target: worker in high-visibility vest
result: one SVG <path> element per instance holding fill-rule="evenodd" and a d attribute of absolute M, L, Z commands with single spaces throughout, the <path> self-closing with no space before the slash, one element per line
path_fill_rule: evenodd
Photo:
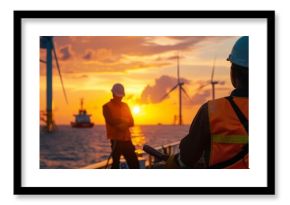
<path fill-rule="evenodd" d="M 171 156 L 167 162 L 167 168 L 217 168 L 240 169 L 249 169 L 248 158 L 248 83 L 248 71 L 249 65 L 248 61 L 249 45 L 249 39 L 246 35 L 237 40 L 227 60 L 231 62 L 231 70 L 230 74 L 232 83 L 235 89 L 231 92 L 230 96 L 210 101 L 202 105 L 195 117 L 191 125 L 188 135 L 181 140 L 179 148 L 181 152 L 176 155 Z"/>
<path fill-rule="evenodd" d="M 129 128 L 134 126 L 134 122 L 129 106 L 125 103 L 121 101 L 125 95 L 125 90 L 123 84 L 117 83 L 113 85 L 111 90 L 113 95 L 113 99 L 112 99 L 107 103 L 103 106 L 103 115 L 105 119 L 106 124 L 107 138 L 110 140 L 111 144 L 112 151 L 111 155 L 113 159 L 113 162 L 111 168 L 114 169 L 119 169 L 120 163 L 120 159 L 121 155 L 123 155 L 130 169 L 139 169 L 139 164 L 137 156 L 135 152 L 135 148 L 131 140 L 131 134 Z"/>

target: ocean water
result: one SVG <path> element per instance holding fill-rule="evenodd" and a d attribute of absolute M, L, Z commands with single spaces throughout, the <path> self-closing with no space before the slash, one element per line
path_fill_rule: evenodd
<path fill-rule="evenodd" d="M 48 133 L 40 132 L 40 168 L 45 169 L 71 169 L 83 167 L 100 161 L 107 160 L 111 152 L 110 143 L 106 136 L 105 126 L 98 125 L 92 128 L 84 129 L 73 128 L 69 126 L 58 126 L 56 131 L 52 133 Z M 145 143 L 154 147 L 160 146 L 179 141 L 189 132 L 189 125 L 178 126 L 172 125 L 149 125 L 147 126 L 135 126 L 131 128 L 132 140 L 138 153 L 142 152 L 142 148 Z"/>

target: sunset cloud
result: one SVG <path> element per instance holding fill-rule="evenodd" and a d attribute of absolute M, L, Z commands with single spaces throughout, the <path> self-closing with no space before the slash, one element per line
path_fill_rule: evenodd
<path fill-rule="evenodd" d="M 185 83 L 183 87 L 187 94 L 182 93 L 182 99 L 184 122 L 189 123 L 200 105 L 212 98 L 210 81 L 214 56 L 216 56 L 216 66 L 214 79 L 225 82 L 216 86 L 216 98 L 228 95 L 232 89 L 229 72 L 230 65 L 226 59 L 237 37 L 197 36 L 54 36 L 54 43 L 65 87 L 70 104 L 65 106 L 62 88 L 56 67 L 55 59 L 53 59 L 53 103 L 56 108 L 66 107 L 54 113 L 57 123 L 69 123 L 72 119 L 73 114 L 77 111 L 80 98 L 86 98 L 86 107 L 92 114 L 92 120 L 98 124 L 103 124 L 104 120 L 102 116 L 102 105 L 112 98 L 110 89 L 114 83 L 119 82 L 125 85 L 126 95 L 123 100 L 131 107 L 139 106 L 141 111 L 136 118 L 136 124 L 140 123 L 149 124 L 160 122 L 165 123 L 172 123 L 171 117 L 179 113 L 178 87 L 163 99 L 161 98 L 177 84 L 177 56 L 179 56 L 179 63 L 181 80 Z M 40 63 L 40 72 L 41 110 L 45 110 L 46 88 L 46 63 Z M 40 59 L 46 61 L 46 49 L 40 49 Z"/>
<path fill-rule="evenodd" d="M 166 37 L 126 36 L 89 36 L 85 37 L 75 36 L 71 37 L 61 36 L 54 37 L 57 54 L 59 58 L 61 68 L 63 73 L 71 72 L 72 68 L 76 72 L 121 72 L 129 70 L 152 68 L 156 67 L 159 68 L 173 64 L 177 54 L 180 51 L 184 52 L 189 51 L 202 52 L 197 49 L 202 42 L 207 42 L 209 43 L 215 39 L 215 37 L 197 36 L 172 36 Z M 219 38 L 218 41 L 221 41 L 227 38 Z M 43 65 L 40 69 L 44 69 Z"/>
<path fill-rule="evenodd" d="M 91 60 L 92 58 L 92 52 L 90 51 L 88 51 L 83 57 L 84 60 Z"/>
<path fill-rule="evenodd" d="M 209 100 L 211 93 L 211 89 L 207 89 L 205 90 L 204 90 L 200 92 L 199 92 L 192 96 L 192 100 L 191 101 L 193 105 L 199 105 L 204 103 Z"/>
<path fill-rule="evenodd" d="M 61 56 L 60 54 L 60 59 L 66 61 L 64 60 L 69 60 L 72 56 L 69 46 L 67 46 L 60 49 Z"/>
<path fill-rule="evenodd" d="M 165 100 L 161 98 L 172 88 L 177 84 L 177 78 L 172 77 L 164 75 L 159 78 L 155 79 L 155 83 L 152 86 L 148 85 L 145 87 L 141 95 L 140 101 L 142 102 L 140 103 L 159 103 L 163 100 Z M 190 83 L 190 81 L 186 79 L 183 78 L 180 80 L 186 84 Z M 169 97 L 168 95 L 167 99 Z"/>

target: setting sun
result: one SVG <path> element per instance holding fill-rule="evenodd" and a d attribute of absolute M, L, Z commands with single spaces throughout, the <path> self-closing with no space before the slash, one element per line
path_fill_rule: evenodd
<path fill-rule="evenodd" d="M 134 106 L 133 108 L 133 112 L 135 115 L 140 113 L 140 107 L 138 106 Z"/>

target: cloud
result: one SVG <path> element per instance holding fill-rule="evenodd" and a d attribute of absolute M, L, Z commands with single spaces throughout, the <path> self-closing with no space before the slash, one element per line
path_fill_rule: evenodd
<path fill-rule="evenodd" d="M 121 63 L 115 62 L 111 63 L 97 62 L 89 62 L 85 63 L 80 66 L 80 65 L 76 63 L 72 63 L 69 65 L 65 66 L 71 69 L 65 69 L 64 72 L 69 71 L 74 68 L 79 69 L 78 72 L 86 73 L 93 72 L 125 72 L 131 70 L 145 69 L 162 67 L 170 64 L 163 62 L 141 62 L 137 61 L 135 62 L 124 63 L 120 62 Z"/>
<path fill-rule="evenodd" d="M 92 52 L 90 51 L 84 55 L 83 58 L 85 60 L 91 60 L 92 58 Z"/>
<path fill-rule="evenodd" d="M 68 47 L 64 47 L 60 49 L 61 56 L 60 59 L 63 60 L 68 60 L 72 57 L 71 52 L 69 47 L 67 46 Z"/>
<path fill-rule="evenodd" d="M 162 101 L 163 100 L 162 97 L 171 89 L 177 84 L 177 78 L 168 76 L 166 75 L 164 75 L 160 77 L 156 79 L 155 78 L 155 83 L 153 86 L 147 85 L 144 89 L 141 95 L 140 102 L 145 104 L 146 103 L 158 103 Z M 181 81 L 183 81 L 185 83 L 190 83 L 190 81 L 186 79 L 182 78 Z"/>
<path fill-rule="evenodd" d="M 197 81 L 201 83 L 200 85 L 209 85 L 209 88 L 205 89 L 204 88 L 205 86 L 201 88 L 199 86 L 197 89 L 196 93 L 191 97 L 191 101 L 184 101 L 186 106 L 194 106 L 203 104 L 209 100 L 213 99 L 212 98 L 212 90 L 210 84 L 202 84 L 202 82 L 208 82 L 206 81 Z M 231 87 L 215 87 L 215 91 L 228 91 L 229 95 L 232 89 Z M 220 85 L 225 85 L 225 81 L 219 81 L 221 82 Z"/>
<path fill-rule="evenodd" d="M 71 75 L 71 78 L 78 79 L 88 79 L 89 77 L 89 76 L 85 74 L 80 74 L 82 75 Z"/>
<path fill-rule="evenodd" d="M 134 97 L 136 97 L 132 94 L 126 94 L 124 98 L 126 100 L 134 100 Z"/>
<path fill-rule="evenodd" d="M 192 95 L 192 101 L 191 101 L 193 105 L 199 105 L 205 103 L 207 101 L 208 101 L 209 98 L 211 94 L 211 89 L 206 89 L 208 90 L 205 90 L 201 92 L 196 93 L 193 97 Z"/>
<path fill-rule="evenodd" d="M 112 52 L 114 52 L 114 57 L 124 55 L 122 54 L 137 56 L 152 55 L 172 51 L 182 50 L 190 48 L 196 44 L 211 37 L 199 36 L 191 36 L 169 37 L 157 37 L 135 36 L 89 36 L 85 37 L 79 36 L 64 36 L 60 37 L 56 37 L 55 40 L 58 46 L 64 47 L 68 52 L 67 47 L 71 47 L 75 53 L 81 56 L 87 55 L 86 50 L 90 50 L 96 53 L 95 57 L 106 55 L 112 55 Z M 169 42 L 160 44 L 158 42 L 160 38 L 165 39 L 174 39 L 176 42 L 172 44 Z"/>
<path fill-rule="evenodd" d="M 211 81 L 209 80 L 205 81 L 203 80 L 199 80 L 194 83 L 198 85 L 197 90 L 197 92 L 201 91 L 203 89 L 208 86 L 211 86 Z M 215 85 L 225 85 L 225 81 L 223 80 L 219 80 L 215 81 L 218 83 Z M 216 88 L 217 90 L 217 87 Z"/>
<path fill-rule="evenodd" d="M 202 42 L 206 42 L 208 44 L 212 44 L 216 41 L 221 41 L 228 38 L 219 37 L 197 36 L 132 36 L 56 36 L 54 39 L 57 50 L 62 70 L 63 73 L 72 72 L 72 70 L 76 72 L 120 72 L 137 69 L 145 69 L 166 67 L 173 64 L 176 57 L 176 53 L 179 51 L 183 53 L 188 52 L 200 52 L 200 46 Z"/>

